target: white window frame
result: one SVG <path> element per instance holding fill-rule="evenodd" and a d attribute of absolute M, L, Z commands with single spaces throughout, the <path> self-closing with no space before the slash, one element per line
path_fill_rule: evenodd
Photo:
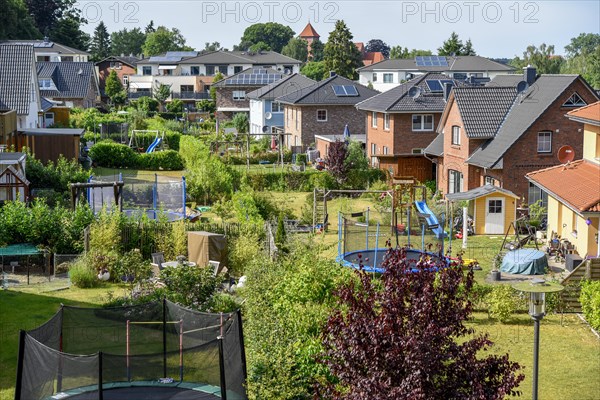
<path fill-rule="evenodd" d="M 129 75 L 125 75 L 122 77 L 122 81 L 124 86 L 128 86 L 129 82 Z"/>
<path fill-rule="evenodd" d="M 551 153 L 552 151 L 552 132 L 550 131 L 540 131 L 542 132 L 538 132 L 537 143 L 537 153 Z"/>
<path fill-rule="evenodd" d="M 383 73 L 383 83 L 394 83 L 394 78 L 393 73 Z"/>
<path fill-rule="evenodd" d="M 448 194 L 455 193 L 459 193 L 463 191 L 464 180 L 464 176 L 462 172 L 456 170 L 448 169 Z M 458 183 L 456 180 L 458 177 Z"/>
<path fill-rule="evenodd" d="M 451 144 L 454 145 L 460 145 L 461 143 L 460 126 L 453 125 L 452 128 Z"/>
<path fill-rule="evenodd" d="M 377 154 L 377 144 L 375 143 L 371 143 L 371 155 L 373 156 Z"/>
<path fill-rule="evenodd" d="M 383 146 L 383 155 L 387 155 L 389 154 L 388 152 L 389 150 L 387 146 Z"/>
<path fill-rule="evenodd" d="M 199 76 L 200 74 L 200 66 L 190 66 L 190 75 L 195 76 Z M 193 70 L 195 68 L 197 69 L 197 73 L 194 73 Z"/>
<path fill-rule="evenodd" d="M 327 111 L 326 109 L 317 109 L 316 114 L 316 118 L 317 122 L 327 122 L 328 118 Z M 319 113 L 322 112 L 326 113 L 325 114 L 325 118 L 324 119 L 319 117 Z"/>
<path fill-rule="evenodd" d="M 142 75 L 145 76 L 151 76 L 152 74 L 152 67 L 150 66 L 142 66 Z M 148 72 L 148 73 L 146 72 L 147 70 Z"/>
<path fill-rule="evenodd" d="M 246 91 L 244 90 L 235 90 L 233 91 L 232 92 L 232 97 L 234 101 L 241 101 L 245 100 L 246 96 Z"/>
<path fill-rule="evenodd" d="M 279 112 L 277 113 L 283 112 L 284 107 L 282 106 L 284 105 L 278 102 L 271 102 L 271 112 Z M 274 109 L 275 108 L 277 109 Z"/>
<path fill-rule="evenodd" d="M 387 113 L 385 113 L 384 116 L 384 130 L 390 130 L 390 115 Z"/>
<path fill-rule="evenodd" d="M 374 82 L 372 83 L 377 82 L 377 75 L 378 75 L 375 71 L 372 75 L 372 82 Z"/>
<path fill-rule="evenodd" d="M 411 119 L 412 127 L 412 131 L 419 132 L 430 132 L 434 130 L 434 121 L 433 114 L 412 114 Z M 426 119 L 431 117 L 431 127 L 429 128 L 426 127 Z M 414 121 L 416 117 L 419 121 Z"/>
<path fill-rule="evenodd" d="M 371 123 L 372 128 L 377 128 L 377 112 L 373 111 L 372 114 L 371 118 L 372 120 L 372 125 Z"/>
<path fill-rule="evenodd" d="M 484 178 L 484 183 L 485 185 L 489 184 L 494 186 L 498 186 L 495 184 L 500 182 L 495 178 L 490 176 L 488 176 L 486 175 Z"/>

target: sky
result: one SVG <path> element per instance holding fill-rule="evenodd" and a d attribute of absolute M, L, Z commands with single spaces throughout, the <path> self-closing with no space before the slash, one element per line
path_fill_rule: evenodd
<path fill-rule="evenodd" d="M 338 1 L 279 1 L 275 0 L 241 1 L 163 0 L 142 0 L 128 1 L 100 0 L 88 1 L 82 0 L 76 3 L 90 23 L 83 29 L 91 34 L 98 23 L 103 20 L 110 32 L 138 27 L 142 29 L 153 19 L 155 26 L 177 27 L 187 40 L 187 44 L 199 50 L 203 49 L 206 42 L 218 42 L 224 47 L 230 49 L 239 42 L 245 28 L 255 23 L 277 22 L 289 26 L 298 34 L 310 20 L 324 43 L 334 27 L 336 20 L 343 19 L 354 36 L 354 41 L 367 42 L 372 39 L 380 39 L 391 46 L 400 45 L 404 47 L 431 50 L 435 55 L 438 49 L 454 30 L 463 42 L 470 38 L 478 55 L 499 58 L 520 56 L 530 43 L 538 46 L 542 43 L 555 45 L 555 54 L 564 54 L 564 46 L 581 33 L 600 33 L 600 0 L 574 1 L 563 0 L 523 1 L 370 1 L 366 0 Z"/>

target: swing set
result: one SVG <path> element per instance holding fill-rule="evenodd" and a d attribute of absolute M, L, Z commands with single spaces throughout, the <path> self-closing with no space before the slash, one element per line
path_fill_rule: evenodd
<path fill-rule="evenodd" d="M 129 147 L 137 150 L 140 152 L 144 152 L 144 148 L 143 145 L 140 145 L 138 135 L 143 134 L 149 133 L 155 135 L 155 138 L 145 151 L 147 153 L 151 153 L 158 149 L 164 149 L 165 143 L 165 131 L 153 130 L 132 130 L 129 140 Z"/>

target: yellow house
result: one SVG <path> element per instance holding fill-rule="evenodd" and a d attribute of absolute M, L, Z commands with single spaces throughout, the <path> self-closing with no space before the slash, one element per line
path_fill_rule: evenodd
<path fill-rule="evenodd" d="M 562 237 L 567 239 L 573 244 L 578 254 L 583 257 L 600 257 L 600 247 L 598 236 L 600 221 L 600 101 L 569 112 L 566 117 L 572 120 L 584 123 L 584 150 L 583 159 L 578 160 L 554 167 L 532 172 L 526 175 L 527 179 L 548 194 L 548 234 L 556 233 Z"/>
<path fill-rule="evenodd" d="M 454 202 L 459 201 L 469 201 L 469 212 L 473 217 L 474 234 L 505 234 L 511 225 L 516 219 L 516 210 L 519 197 L 513 193 L 505 189 L 488 184 L 483 186 L 472 189 L 466 192 L 460 192 L 445 195 L 447 199 Z"/>

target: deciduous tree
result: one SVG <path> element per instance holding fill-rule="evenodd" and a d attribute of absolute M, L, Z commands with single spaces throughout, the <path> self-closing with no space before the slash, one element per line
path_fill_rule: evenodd
<path fill-rule="evenodd" d="M 105 93 L 110 99 L 113 104 L 117 104 L 114 99 L 120 100 L 122 96 L 119 94 L 124 91 L 124 89 L 120 79 L 119 79 L 118 75 L 115 70 L 112 70 L 106 80 L 105 87 Z"/>
<path fill-rule="evenodd" d="M 389 58 L 390 54 L 390 46 L 380 39 L 372 39 L 367 42 L 367 43 L 365 47 L 366 51 L 369 52 L 381 52 L 384 56 L 385 58 Z"/>
<path fill-rule="evenodd" d="M 123 55 L 127 56 L 132 55 L 138 56 L 143 53 L 142 48 L 146 39 L 146 34 L 137 27 L 130 30 L 125 29 L 111 33 L 111 54 L 116 56 Z"/>
<path fill-rule="evenodd" d="M 413 58 L 417 56 L 425 56 L 432 55 L 432 52 L 429 50 L 414 49 L 410 50 L 408 48 L 404 47 L 398 45 L 391 48 L 390 55 L 390 59 L 404 59 Z"/>
<path fill-rule="evenodd" d="M 294 35 L 294 31 L 290 27 L 273 22 L 272 22 L 254 24 L 246 28 L 240 42 L 240 46 L 235 47 L 239 50 L 246 50 L 251 46 L 260 42 L 268 44 L 271 50 L 280 53 L 282 49 Z"/>
<path fill-rule="evenodd" d="M 145 57 L 156 55 L 170 51 L 190 51 L 194 49 L 186 45 L 186 41 L 180 31 L 176 28 L 169 29 L 163 26 L 159 26 L 156 31 L 147 34 L 145 43 L 142 47 Z"/>
<path fill-rule="evenodd" d="M 40 37 L 40 33 L 36 27 L 33 18 L 29 13 L 28 9 L 23 0 L 0 0 L 0 24 L 0 40 L 11 39 L 34 39 Z"/>
<path fill-rule="evenodd" d="M 509 63 L 516 68 L 522 68 L 528 65 L 536 66 L 538 74 L 558 74 L 564 61 L 564 59 L 560 56 L 555 55 L 554 45 L 547 45 L 543 43 L 538 47 L 532 45 L 528 46 L 523 54 L 523 58 L 516 57 Z"/>
<path fill-rule="evenodd" d="M 161 84 L 163 83 L 156 83 L 153 89 L 153 97 L 158 101 L 160 105 L 161 111 L 164 110 L 164 105 L 167 99 L 170 95 L 170 93 L 171 85 Z"/>
<path fill-rule="evenodd" d="M 309 61 L 319 62 L 323 60 L 324 54 L 324 48 L 325 44 L 320 40 L 317 38 L 311 43 L 311 47 L 309 57 Z"/>
<path fill-rule="evenodd" d="M 323 79 L 327 73 L 327 68 L 324 61 L 317 62 L 313 61 L 307 63 L 302 67 L 300 73 L 316 81 L 319 81 Z"/>
<path fill-rule="evenodd" d="M 329 369 L 334 378 L 332 382 L 318 386 L 318 398 L 333 399 L 497 399 L 516 394 L 515 389 L 524 378 L 519 372 L 519 365 L 509 360 L 507 355 L 499 356 L 479 353 L 494 345 L 487 335 L 474 336 L 474 329 L 465 327 L 464 322 L 471 315 L 472 306 L 468 296 L 474 281 L 472 270 L 466 274 L 457 267 L 442 268 L 441 263 L 425 260 L 409 260 L 405 249 L 390 249 L 383 264 L 385 271 L 379 281 L 363 271 L 357 272 L 358 279 L 347 284 L 338 291 L 339 305 L 333 310 L 324 329 L 324 350 L 321 360 Z"/>
<path fill-rule="evenodd" d="M 342 185 L 347 179 L 349 166 L 346 162 L 348 151 L 347 143 L 337 140 L 330 144 L 328 150 L 326 157 L 327 169 L 331 175 L 335 178 L 339 185 Z"/>
<path fill-rule="evenodd" d="M 308 45 L 307 41 L 301 38 L 292 38 L 283 48 L 281 52 L 284 55 L 303 62 L 307 61 L 308 55 Z"/>

